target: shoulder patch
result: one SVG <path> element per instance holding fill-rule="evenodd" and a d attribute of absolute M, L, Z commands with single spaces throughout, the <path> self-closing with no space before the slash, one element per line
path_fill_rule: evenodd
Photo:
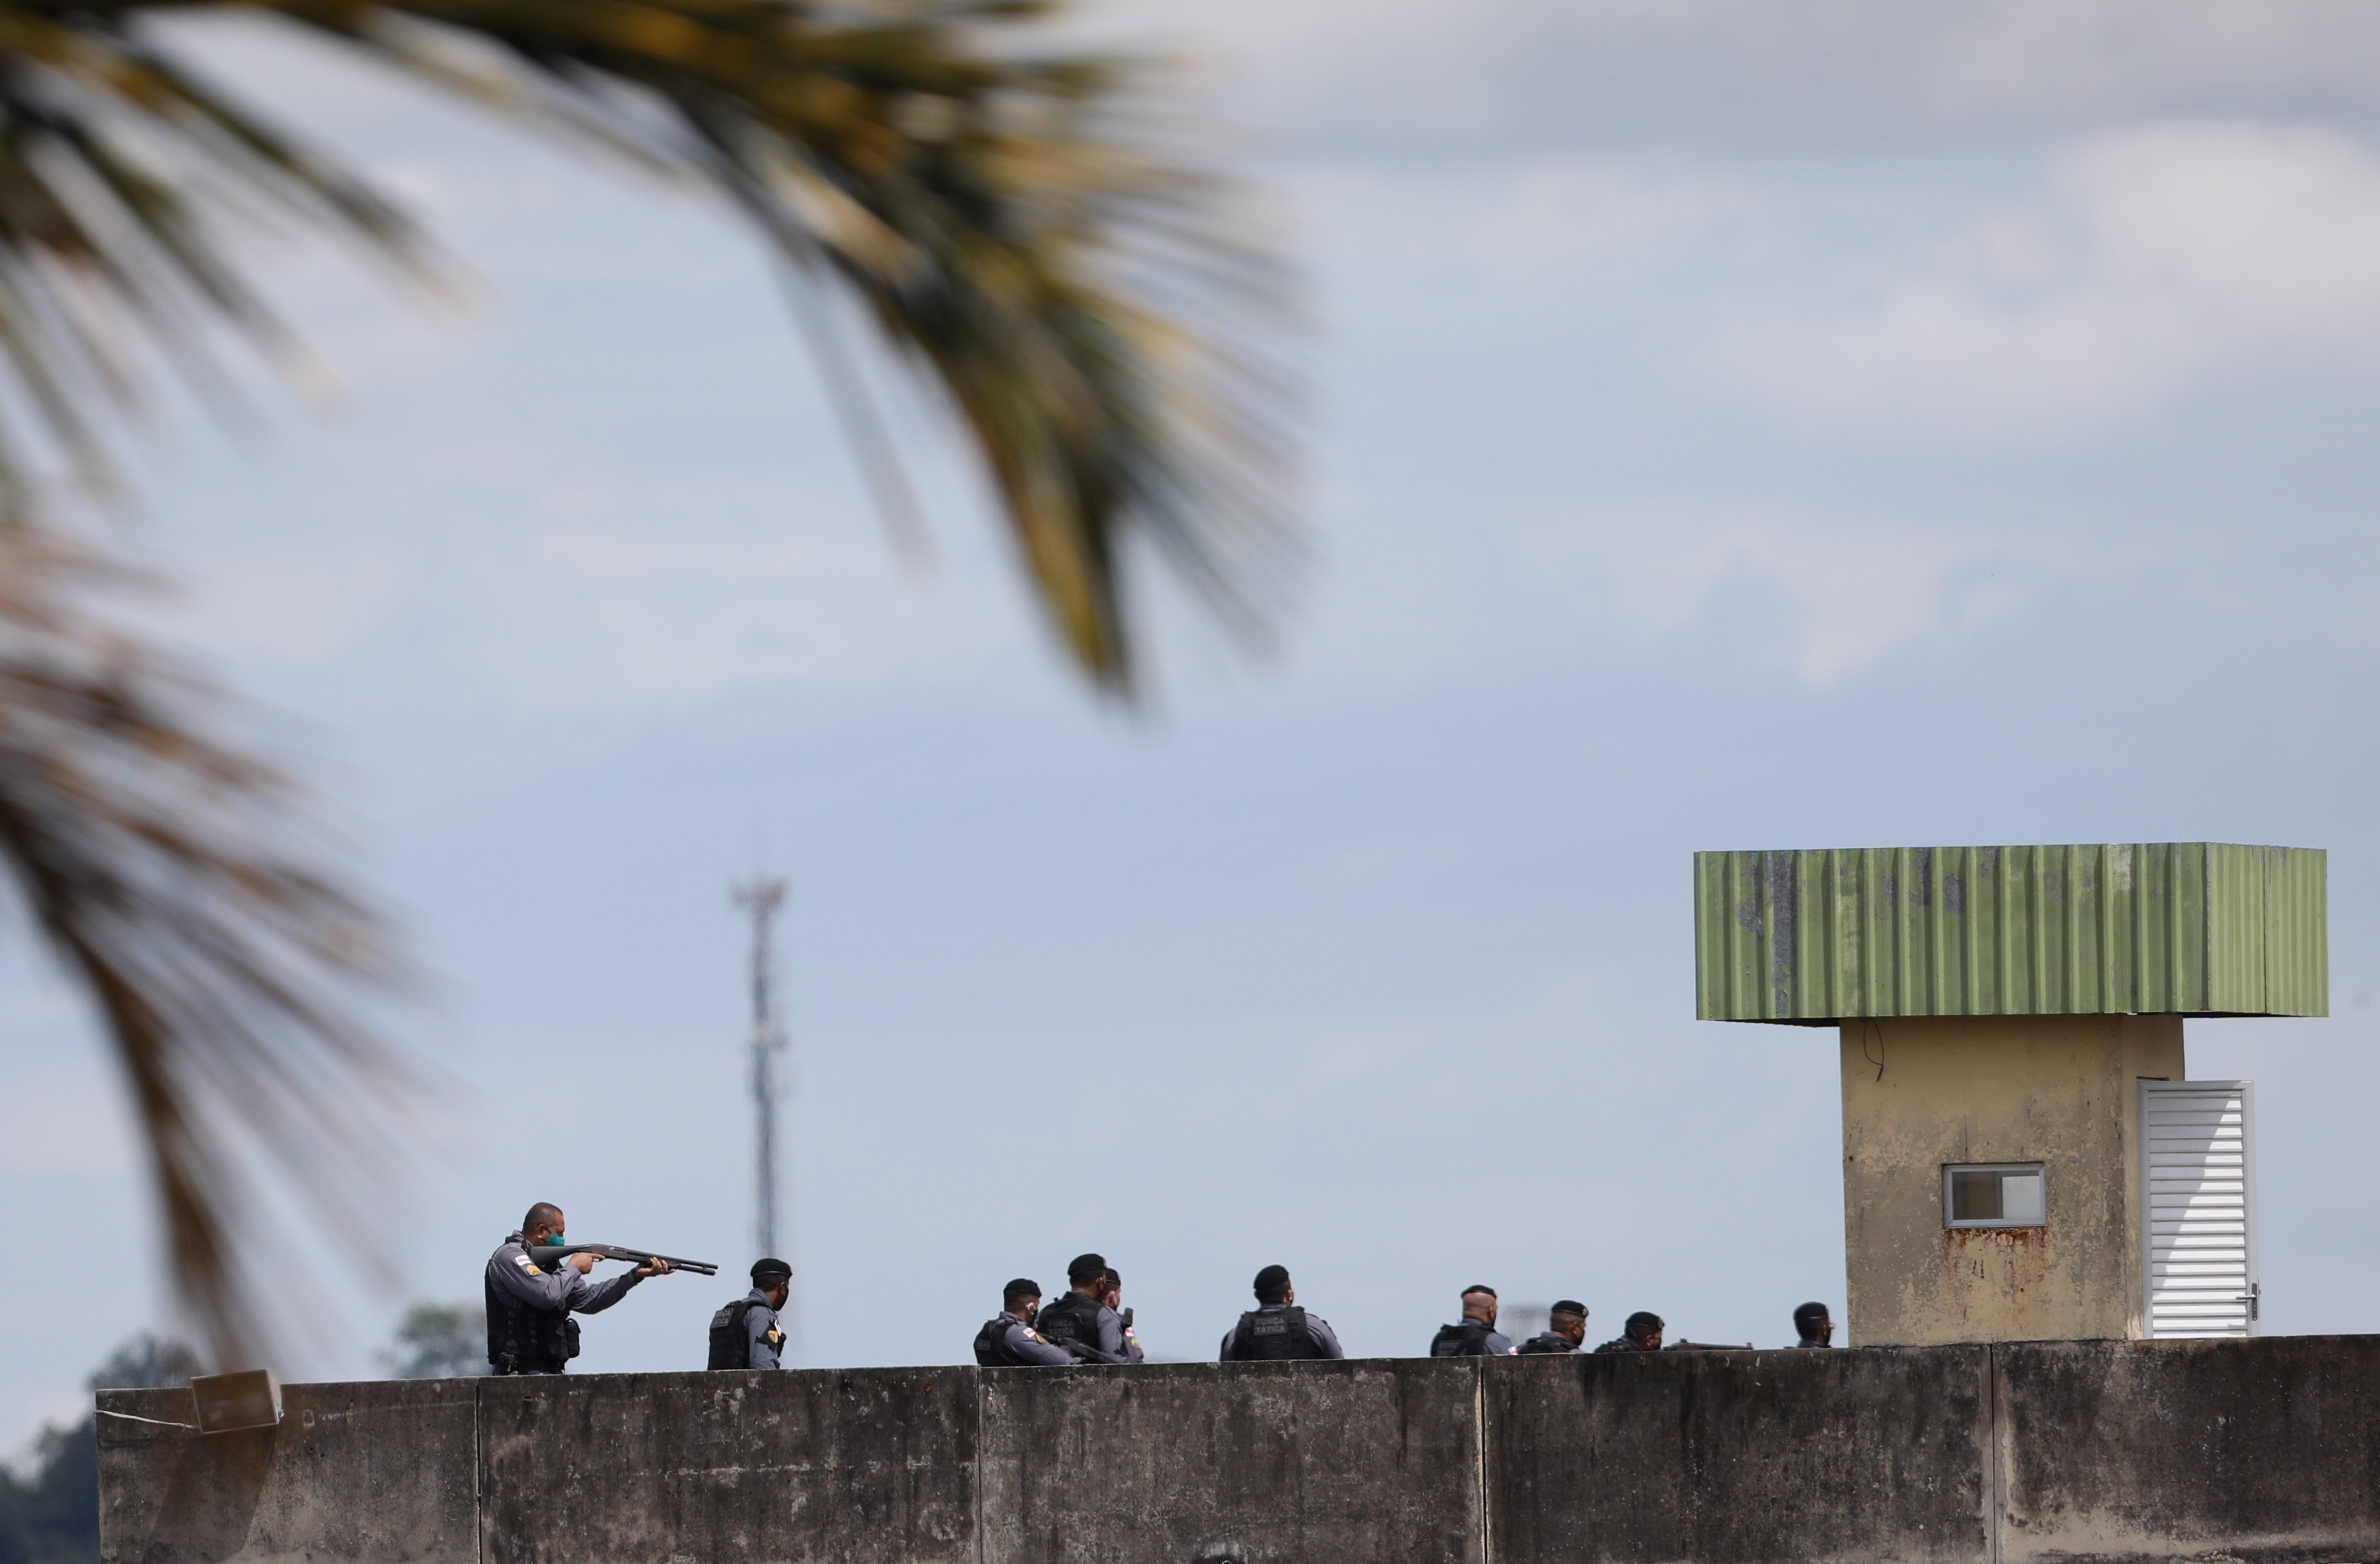
<path fill-rule="evenodd" d="M 537 1268 L 531 1259 L 526 1254 L 516 1257 L 516 1263 L 524 1268 L 533 1271 Z"/>

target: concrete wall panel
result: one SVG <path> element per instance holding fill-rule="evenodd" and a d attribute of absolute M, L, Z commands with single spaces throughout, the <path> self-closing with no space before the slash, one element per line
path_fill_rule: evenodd
<path fill-rule="evenodd" d="M 565 1376 L 482 1381 L 487 1564 L 583 1564 L 587 1559 L 888 1561 L 920 1564 L 975 1558 L 976 1369 L 939 1368 Z"/>
<path fill-rule="evenodd" d="M 1988 1558 L 1986 1445 L 1980 1436 L 1989 1367 L 1987 1348 L 1916 1351 L 1681 1352 L 1498 1359 L 1483 1364 L 1492 1557 L 1514 1564 L 1692 1559 L 1706 1564 L 1752 1564 L 1779 1559 L 1979 1561 Z"/>
<path fill-rule="evenodd" d="M 204 1436 L 113 1417 L 99 1418 L 103 1558 L 112 1564 L 208 1564 L 220 1560 L 311 1558 L 364 1561 L 472 1561 L 477 1556 L 474 1458 L 475 1381 L 447 1380 L 290 1386 L 284 1392 L 284 1422 L 276 1428 Z M 106 1411 L 184 1422 L 195 1415 L 188 1390 L 104 1391 L 98 1403 Z"/>
<path fill-rule="evenodd" d="M 986 1371 L 983 1382 L 983 1564 L 1476 1564 L 1480 1558 L 1475 1367 L 1465 1361 L 1371 1360 L 1246 1365 L 1180 1364 L 1127 1369 Z"/>
<path fill-rule="evenodd" d="M 2380 1336 L 2192 1341 L 2025 1343 L 1999 1346 L 2005 1509 L 2001 1550 L 2006 1562 L 2152 1560 L 2219 1556 L 2247 1562 L 2380 1558 Z"/>

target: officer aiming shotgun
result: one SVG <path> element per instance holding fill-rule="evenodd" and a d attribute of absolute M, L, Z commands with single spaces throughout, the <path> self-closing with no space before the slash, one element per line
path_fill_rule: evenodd
<path fill-rule="evenodd" d="M 488 1354 L 492 1372 L 499 1375 L 560 1375 L 579 1350 L 579 1326 L 573 1314 L 592 1314 L 607 1309 L 649 1277 L 665 1275 L 682 1267 L 715 1275 L 716 1266 L 600 1244 L 571 1244 L 565 1240 L 564 1212 L 551 1203 L 540 1203 L 529 1208 L 519 1230 L 491 1256 L 482 1278 L 488 1323 Z M 636 1268 L 600 1283 L 589 1283 L 588 1274 L 601 1258 L 627 1259 Z"/>

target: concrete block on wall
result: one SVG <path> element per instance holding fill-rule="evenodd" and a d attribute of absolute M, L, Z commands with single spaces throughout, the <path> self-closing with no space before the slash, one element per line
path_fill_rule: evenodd
<path fill-rule="evenodd" d="M 983 1564 L 1476 1564 L 1482 1556 L 1475 1364 L 1456 1359 L 987 1371 L 983 1374 Z"/>
<path fill-rule="evenodd" d="M 99 1418 L 103 1558 L 110 1564 L 212 1564 L 222 1560 L 310 1558 L 366 1561 L 472 1561 L 478 1557 L 475 1448 L 476 1381 L 446 1380 L 286 1386 L 279 1426 L 206 1435 L 115 1417 Z M 172 1422 L 188 1420 L 192 1402 L 187 1389 L 102 1392 L 103 1410 Z"/>
<path fill-rule="evenodd" d="M 2004 1512 L 2000 1553 L 2005 1564 L 2088 1564 L 2222 1557 L 2252 1564 L 2380 1558 L 2380 1338 L 2365 1336 L 2209 1340 L 2012 1343 L 1995 1348 L 1999 1370 Z"/>
<path fill-rule="evenodd" d="M 974 1368 L 930 1368 L 566 1376 L 482 1381 L 487 1564 L 580 1564 L 589 1559 L 802 1560 L 808 1564 L 897 1559 L 908 1564 L 974 1559 L 978 1371 Z"/>
<path fill-rule="evenodd" d="M 1513 1564 L 1693 1559 L 1698 1564 L 1759 1564 L 1777 1559 L 1979 1561 L 1988 1558 L 1986 1444 L 1980 1435 L 1989 1365 L 1987 1348 L 1912 1351 L 1677 1352 L 1494 1359 L 1482 1364 L 1492 1558 Z"/>

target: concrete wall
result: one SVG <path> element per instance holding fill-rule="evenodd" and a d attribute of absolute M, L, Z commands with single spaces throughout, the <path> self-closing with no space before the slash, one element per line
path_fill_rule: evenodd
<path fill-rule="evenodd" d="M 1943 1017 L 1844 1021 L 1841 1031 L 1849 1340 L 1862 1345 L 2126 1338 L 2143 1333 L 2136 1079 L 2185 1079 L 2181 1017 L 2170 1015 L 2055 1017 Z M 1949 1229 L 1942 1223 L 1941 1170 L 1948 1163 L 2043 1162 L 2048 1220 L 2041 1229 Z"/>
<path fill-rule="evenodd" d="M 1856 1351 L 987 1371 L 957 1367 L 291 1386 L 278 1429 L 207 1437 L 115 1418 L 101 1419 L 103 1556 L 109 1561 L 466 1561 L 480 1564 L 804 1560 L 820 1564 L 1314 1564 L 1830 1560 L 2019 1564 L 2221 1558 L 2247 1564 L 2380 1559 L 2380 1336 L 2211 1342 L 2060 1342 Z M 172 1421 L 188 1416 L 188 1392 L 104 1392 L 103 1410 Z"/>

